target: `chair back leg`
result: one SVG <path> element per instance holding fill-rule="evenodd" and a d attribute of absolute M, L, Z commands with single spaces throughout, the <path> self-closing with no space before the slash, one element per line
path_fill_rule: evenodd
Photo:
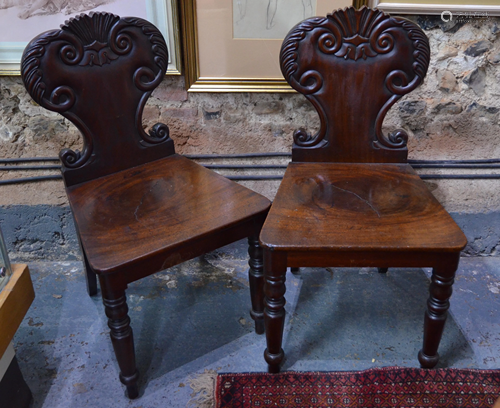
<path fill-rule="evenodd" d="M 75 224 L 77 237 L 80 249 L 82 254 L 84 266 L 84 270 L 86 282 L 87 290 L 89 296 L 93 296 L 97 294 L 97 276 L 90 266 L 88 259 L 82 244 L 79 231 Z"/>
<path fill-rule="evenodd" d="M 90 296 L 94 296 L 96 295 L 98 290 L 97 285 L 97 276 L 90 266 L 88 259 L 82 247 L 82 251 L 84 263 L 84 270 L 86 281 L 87 291 L 89 295 Z"/>
<path fill-rule="evenodd" d="M 248 271 L 252 308 L 250 314 L 255 323 L 255 332 L 258 334 L 264 334 L 264 285 L 263 262 L 263 250 L 259 244 L 258 235 L 248 237 L 249 271 Z"/>

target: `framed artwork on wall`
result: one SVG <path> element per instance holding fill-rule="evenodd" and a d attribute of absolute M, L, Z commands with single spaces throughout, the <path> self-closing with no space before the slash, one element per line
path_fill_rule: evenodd
<path fill-rule="evenodd" d="M 324 16 L 334 10 L 352 5 L 352 0 L 183 0 L 181 4 L 181 9 L 186 85 L 190 92 L 294 92 L 283 79 L 279 65 L 279 53 L 282 41 L 290 29 L 296 24 L 306 18 L 318 15 Z"/>
<path fill-rule="evenodd" d="M 445 20 L 456 18 L 456 19 L 471 20 L 475 18 L 486 18 L 489 16 L 496 16 L 500 15 L 500 0 L 480 0 L 472 2 L 469 0 L 380 0 L 370 0 L 367 2 L 370 7 L 376 7 L 386 12 L 393 13 L 426 14 L 442 14 Z"/>
<path fill-rule="evenodd" d="M 37 35 L 45 31 L 56 29 L 68 19 L 82 13 L 105 11 L 124 17 L 131 16 L 144 18 L 157 26 L 164 36 L 169 49 L 169 62 L 167 74 L 181 74 L 181 65 L 177 0 L 67 0 L 55 2 L 51 0 L 5 0 L 0 2 L 0 25 L 2 29 L 0 33 L 0 75 L 19 75 L 19 65 L 23 51 L 28 42 Z"/>

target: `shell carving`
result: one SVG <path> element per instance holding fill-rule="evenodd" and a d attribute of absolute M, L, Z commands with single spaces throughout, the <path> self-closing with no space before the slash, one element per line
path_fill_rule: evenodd
<path fill-rule="evenodd" d="M 415 68 L 421 78 L 425 77 L 430 56 L 430 52 L 427 39 L 420 29 L 415 30 L 416 26 L 407 20 L 397 20 L 378 10 L 364 7 L 358 11 L 353 8 L 347 8 L 328 15 L 324 18 L 314 18 L 306 20 L 298 24 L 289 32 L 282 45 L 280 58 L 283 74 L 287 78 L 295 72 L 296 67 L 298 43 L 305 38 L 306 32 L 319 28 L 321 32 L 317 37 L 318 50 L 326 54 L 331 54 L 340 58 L 356 60 L 372 57 L 390 52 L 394 46 L 394 39 L 389 29 L 395 26 L 400 26 L 406 30 L 416 49 L 416 63 Z"/>
<path fill-rule="evenodd" d="M 55 41 L 65 42 L 60 51 L 61 60 L 67 65 L 94 66 L 100 66 L 108 64 L 131 51 L 132 47 L 131 38 L 126 33 L 119 32 L 125 25 L 135 25 L 141 27 L 144 34 L 149 37 L 152 49 L 155 54 L 155 62 L 162 71 L 167 69 L 168 61 L 168 52 L 163 38 L 156 28 L 148 22 L 139 18 L 123 18 L 107 13 L 90 13 L 89 15 L 83 14 L 69 20 L 58 30 L 46 32 L 32 41 L 24 51 L 22 60 L 21 73 L 28 91 L 35 101 L 44 106 L 43 96 L 45 87 L 42 82 L 40 70 L 40 58 L 44 55 L 46 46 Z M 144 85 L 145 88 L 154 88 L 161 82 L 162 76 L 158 76 L 156 85 Z M 55 106 L 46 107 L 61 112 L 70 108 L 66 105 L 57 110 Z"/>
<path fill-rule="evenodd" d="M 111 14 L 104 14 L 96 13 L 91 16 L 87 15 L 80 15 L 69 21 L 61 29 L 71 32 L 81 41 L 82 49 L 78 49 L 79 53 L 73 54 L 76 58 L 72 60 L 68 58 L 68 63 L 77 63 L 82 66 L 90 65 L 91 66 L 108 64 L 119 57 L 112 49 L 117 48 L 114 41 L 108 42 L 108 34 L 111 33 L 114 25 L 120 18 Z M 72 50 L 67 50 L 70 54 Z"/>

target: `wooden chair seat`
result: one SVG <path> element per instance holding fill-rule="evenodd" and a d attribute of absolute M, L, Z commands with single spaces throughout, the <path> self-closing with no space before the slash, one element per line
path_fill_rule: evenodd
<path fill-rule="evenodd" d="M 289 164 L 260 236 L 261 244 L 276 251 L 288 251 L 288 266 L 305 266 L 294 264 L 294 252 L 307 252 L 300 255 L 318 258 L 312 266 L 369 266 L 377 262 L 368 261 L 370 252 L 377 260 L 389 252 L 413 253 L 413 263 L 422 258 L 421 253 L 435 252 L 438 247 L 440 252 L 459 252 L 466 245 L 466 237 L 446 211 L 430 192 L 425 184 L 408 164 L 299 163 Z M 318 257 L 317 251 L 326 251 L 331 255 Z M 363 258 L 357 255 L 363 251 Z M 385 262 L 392 263 L 390 258 Z M 399 259 L 397 265 L 402 266 Z"/>
<path fill-rule="evenodd" d="M 175 155 L 67 188 L 68 196 L 90 265 L 96 273 L 109 273 L 126 270 L 130 274 L 141 274 L 136 266 L 142 265 L 147 257 L 148 272 L 161 270 L 222 246 L 221 242 L 213 239 L 224 232 L 227 244 L 249 236 L 259 220 L 263 223 L 270 204 L 266 198 L 182 156 Z"/>

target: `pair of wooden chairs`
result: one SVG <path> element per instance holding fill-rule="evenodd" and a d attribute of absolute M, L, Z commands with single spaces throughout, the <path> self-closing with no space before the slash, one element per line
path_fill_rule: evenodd
<path fill-rule="evenodd" d="M 427 38 L 415 24 L 402 18 L 392 18 L 376 10 L 347 8 L 322 18 L 307 19 L 290 31 L 283 44 L 281 55 L 282 72 L 292 87 L 306 96 L 320 114 L 321 126 L 316 136 L 299 129 L 294 135 L 293 157 L 271 209 L 269 200 L 174 153 L 174 147 L 166 125 L 157 123 L 147 134 L 140 123 L 145 102 L 164 77 L 168 57 L 165 42 L 155 27 L 140 18 L 121 18 L 105 13 L 78 16 L 58 30 L 41 34 L 28 45 L 22 59 L 22 76 L 29 94 L 43 107 L 61 113 L 81 130 L 85 143 L 83 151 L 61 150 L 64 181 L 84 254 L 90 294 L 95 292 L 98 275 L 116 357 L 130 398 L 138 396 L 134 348 L 125 295 L 126 284 L 244 237 L 249 237 L 251 312 L 258 334 L 266 330 L 267 344 L 265 356 L 270 372 L 278 372 L 285 353 L 281 349 L 285 312 L 285 274 L 287 267 L 319 266 L 434 267 L 424 328 L 424 346 L 418 357 L 423 367 L 434 367 L 460 253 L 466 242 L 464 235 L 407 163 L 407 136 L 402 129 L 386 137 L 380 129 L 386 113 L 395 102 L 422 82 L 427 70 L 430 52 Z"/>

